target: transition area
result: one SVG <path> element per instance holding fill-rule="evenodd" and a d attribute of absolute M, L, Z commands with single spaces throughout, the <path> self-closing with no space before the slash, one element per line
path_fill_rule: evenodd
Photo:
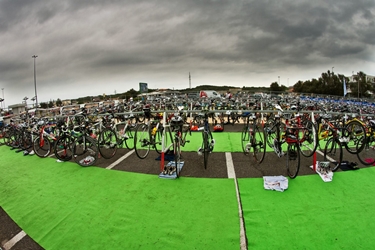
<path fill-rule="evenodd" d="M 301 165 L 301 174 L 294 179 L 289 179 L 287 191 L 279 192 L 264 189 L 262 175 L 285 175 L 285 165 L 272 153 L 267 153 L 264 164 L 256 165 L 240 153 L 218 148 L 210 157 L 211 163 L 208 169 L 204 169 L 196 152 L 184 152 L 185 161 L 180 178 L 169 180 L 159 178 L 160 164 L 156 154 L 143 161 L 136 158 L 130 151 L 122 152 L 110 163 L 98 162 L 98 166 L 84 168 L 73 162 L 58 163 L 53 157 L 41 158 L 14 153 L 5 146 L 0 146 L 0 205 L 2 209 L 0 239 L 2 250 L 15 236 L 22 237 L 18 244 L 30 244 L 30 249 L 212 249 L 241 249 L 241 223 L 243 221 L 246 242 L 242 249 L 286 249 L 319 249 L 323 247 L 332 249 L 355 248 L 370 249 L 375 243 L 371 234 L 375 228 L 372 209 L 375 204 L 373 197 L 375 168 L 361 168 L 356 171 L 335 171 L 332 182 L 325 182 L 308 167 L 312 162 L 307 158 Z M 227 164 L 231 158 L 234 176 L 228 170 Z M 19 245 L 15 244 L 9 249 L 20 249 Z M 117 160 L 129 153 L 124 161 Z"/>

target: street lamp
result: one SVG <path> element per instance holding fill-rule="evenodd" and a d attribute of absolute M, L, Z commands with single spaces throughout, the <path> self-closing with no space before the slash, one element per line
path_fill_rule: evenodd
<path fill-rule="evenodd" d="M 33 55 L 32 58 L 34 58 L 34 82 L 35 92 L 36 108 L 38 107 L 37 91 L 36 82 L 36 66 L 35 61 L 37 56 L 38 57 L 37 55 Z"/>
<path fill-rule="evenodd" d="M 5 103 L 4 92 L 4 88 L 2 88 L 2 99 L 3 109 L 5 109 Z"/>
<path fill-rule="evenodd" d="M 359 79 L 360 81 L 359 76 L 357 80 L 358 82 L 358 100 L 359 98 Z"/>
<path fill-rule="evenodd" d="M 333 76 L 333 71 L 334 67 L 332 67 L 331 75 L 332 74 Z"/>
<path fill-rule="evenodd" d="M 35 109 L 34 101 L 36 100 L 36 96 L 35 95 L 32 99 L 31 97 L 31 101 L 33 101 L 33 106 Z"/>

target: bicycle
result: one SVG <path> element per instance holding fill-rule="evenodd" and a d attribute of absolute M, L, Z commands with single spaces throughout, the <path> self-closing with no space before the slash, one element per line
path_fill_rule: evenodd
<path fill-rule="evenodd" d="M 243 151 L 245 155 L 250 155 L 250 151 L 252 151 L 252 155 L 257 163 L 261 163 L 264 159 L 266 151 L 266 144 L 265 135 L 262 126 L 261 127 L 257 121 L 256 113 L 249 113 L 244 115 L 245 120 L 246 118 L 246 122 L 242 131 L 241 136 L 241 142 Z"/>
<path fill-rule="evenodd" d="M 292 104 L 291 110 L 297 110 L 297 114 L 296 112 L 291 119 L 285 120 L 290 124 L 286 124 L 286 127 L 290 125 L 298 129 L 298 135 L 297 137 L 299 144 L 300 153 L 305 157 L 311 157 L 315 153 L 318 146 L 318 141 L 316 127 L 314 123 L 301 114 L 299 113 L 300 109 L 300 105 L 298 102 L 297 106 Z"/>
<path fill-rule="evenodd" d="M 70 130 L 69 127 L 70 126 L 73 131 L 73 126 L 74 125 L 69 125 L 70 122 L 70 118 L 68 117 L 65 119 L 67 120 L 67 124 L 64 123 L 66 122 L 62 119 L 57 120 L 57 125 L 60 129 L 60 135 L 58 139 L 56 141 L 54 145 L 54 152 L 55 156 L 58 160 L 63 162 L 72 160 L 73 154 L 72 146 L 74 142 L 75 138 L 73 135 L 75 132 Z"/>
<path fill-rule="evenodd" d="M 53 147 L 52 145 L 57 141 L 57 137 L 54 134 L 51 128 L 52 128 L 52 124 L 51 124 L 47 121 L 45 119 L 41 119 L 37 124 L 38 128 L 39 126 L 39 131 L 37 136 L 33 139 L 33 149 L 35 154 L 40 157 L 43 158 L 47 157 L 51 152 L 51 150 Z"/>
<path fill-rule="evenodd" d="M 322 115 L 317 115 L 315 119 L 318 127 L 317 132 L 318 145 L 321 149 L 320 141 L 323 140 L 328 141 L 333 135 L 333 131 L 338 131 L 339 136 L 341 137 L 341 146 L 345 148 L 350 154 L 356 154 L 362 149 L 357 147 L 359 141 L 366 137 L 366 132 L 364 127 L 361 121 L 357 119 L 348 120 L 348 117 L 345 113 L 340 119 L 336 117 L 336 121 L 332 121 L 332 116 L 328 114 L 324 114 Z"/>
<path fill-rule="evenodd" d="M 214 148 L 215 142 L 211 132 L 209 123 L 208 119 L 209 117 L 209 113 L 207 110 L 203 112 L 205 113 L 200 113 L 197 115 L 201 117 L 199 118 L 202 118 L 203 126 L 198 128 L 199 131 L 202 131 L 202 144 L 200 148 L 198 150 L 198 155 L 202 155 L 203 153 L 204 159 L 204 168 L 207 169 L 208 163 L 208 158 Z"/>
<path fill-rule="evenodd" d="M 145 159 L 149 153 L 151 148 L 155 150 L 159 155 L 162 151 L 162 147 L 163 133 L 164 128 L 161 120 L 163 117 L 159 115 L 155 116 L 153 120 L 151 118 L 151 111 L 148 109 L 144 109 L 145 115 L 149 122 L 138 125 L 134 137 L 134 148 L 137 156 L 141 159 Z M 163 140 L 167 140 L 166 136 Z M 171 142 L 174 138 L 170 138 Z"/>
<path fill-rule="evenodd" d="M 341 121 L 337 121 L 334 123 L 328 122 L 328 135 L 331 136 L 327 141 L 324 150 L 324 161 L 330 162 L 330 167 L 332 171 L 336 171 L 340 166 L 343 159 L 343 148 L 345 148 L 349 153 L 358 155 L 363 149 L 367 145 L 360 142 L 366 142 L 366 134 L 365 129 L 362 124 L 357 121 L 353 121 L 347 122 L 347 115 L 344 115 L 341 119 Z"/>
<path fill-rule="evenodd" d="M 298 136 L 298 128 L 287 126 L 289 117 L 284 113 L 284 117 L 286 120 L 286 125 L 280 120 L 283 115 L 283 110 L 277 103 L 275 106 L 279 112 L 274 116 L 274 118 L 267 121 L 264 127 L 265 136 L 268 146 L 272 148 L 278 157 L 286 156 L 286 163 L 287 173 L 290 178 L 296 178 L 298 174 L 300 166 L 300 152 Z M 287 143 L 286 153 L 283 152 L 282 147 L 283 143 Z"/>
<path fill-rule="evenodd" d="M 134 117 L 132 114 L 128 115 L 122 115 L 122 117 L 118 114 L 113 116 L 121 120 L 121 122 L 117 123 L 113 123 L 106 126 L 100 133 L 98 137 L 99 152 L 105 159 L 109 159 L 113 157 L 116 153 L 118 148 L 124 144 L 130 150 L 134 149 L 134 136 L 137 125 L 136 123 L 132 122 Z"/>
<path fill-rule="evenodd" d="M 184 147 L 186 143 L 191 142 L 188 140 L 186 140 L 186 136 L 188 131 L 191 133 L 189 125 L 185 124 L 184 120 L 180 115 L 176 114 L 170 119 L 169 127 L 172 128 L 168 131 L 171 133 L 173 132 L 174 134 L 172 143 L 168 146 L 165 147 L 165 151 L 167 151 L 172 147 L 173 147 L 174 159 L 174 166 L 165 166 L 162 173 L 165 175 L 171 175 L 175 173 L 176 173 L 176 177 L 179 177 L 183 162 L 181 162 L 182 157 L 181 154 L 181 147 Z M 184 129 L 184 127 L 189 127 L 189 129 Z"/>
<path fill-rule="evenodd" d="M 95 164 L 99 156 L 99 151 L 97 145 L 97 140 L 93 139 L 90 135 L 90 130 L 89 125 L 90 125 L 86 117 L 86 113 L 81 113 L 76 117 L 78 121 L 82 121 L 74 128 L 74 132 L 73 136 L 76 137 L 73 143 L 72 147 L 73 157 L 76 163 L 77 163 L 81 166 L 91 166 Z"/>
<path fill-rule="evenodd" d="M 357 149 L 359 152 L 357 153 L 357 157 L 361 163 L 368 166 L 370 165 L 374 165 L 375 163 L 375 120 L 373 120 L 371 116 L 367 117 L 367 121 L 365 124 L 366 133 L 366 137 L 359 140 L 358 139 Z"/>

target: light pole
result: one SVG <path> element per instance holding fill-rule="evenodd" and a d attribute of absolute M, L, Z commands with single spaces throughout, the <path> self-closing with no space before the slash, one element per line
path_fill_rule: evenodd
<path fill-rule="evenodd" d="M 280 76 L 278 76 L 278 83 L 280 86 Z"/>
<path fill-rule="evenodd" d="M 38 57 L 37 55 L 33 55 L 32 58 L 34 58 L 34 80 L 35 94 L 36 108 L 38 108 L 38 101 L 37 94 L 36 79 L 36 66 L 35 61 L 37 56 Z"/>
<path fill-rule="evenodd" d="M 25 105 L 26 110 L 27 108 L 27 103 L 28 97 L 25 96 L 23 99 L 24 102 L 23 102 Z"/>
<path fill-rule="evenodd" d="M 360 79 L 358 75 L 358 74 L 357 72 L 357 77 L 358 91 L 358 98 L 359 100 L 360 86 Z"/>
<path fill-rule="evenodd" d="M 33 108 L 35 108 L 34 101 L 35 103 L 36 97 L 35 96 L 30 100 L 33 101 Z"/>
<path fill-rule="evenodd" d="M 5 109 L 5 103 L 4 92 L 4 88 L 2 88 L 2 93 L 3 105 L 3 109 Z"/>
<path fill-rule="evenodd" d="M 333 75 L 333 71 L 334 67 L 332 67 L 331 75 Z"/>

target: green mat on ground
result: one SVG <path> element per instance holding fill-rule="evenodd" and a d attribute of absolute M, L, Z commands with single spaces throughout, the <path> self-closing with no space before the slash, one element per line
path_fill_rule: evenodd
<path fill-rule="evenodd" d="M 241 133 L 239 132 L 232 132 L 228 133 L 222 132 L 213 132 L 212 134 L 215 141 L 214 151 L 212 152 L 242 152 L 241 137 Z M 192 132 L 191 136 L 187 135 L 186 139 L 191 141 L 189 142 L 191 143 L 186 143 L 184 147 L 181 149 L 184 151 L 197 151 L 200 146 L 201 148 L 202 142 L 202 133 L 200 132 Z"/>
<path fill-rule="evenodd" d="M 159 179 L 158 176 L 132 173 L 110 170 L 94 167 L 83 168 L 74 163 L 57 163 L 53 158 L 42 159 L 35 156 L 24 156 L 11 151 L 4 145 L 0 149 L 0 204 L 22 229 L 46 249 L 191 249 L 240 249 L 238 208 L 233 179 L 181 178 L 177 180 L 169 180 Z"/>
<path fill-rule="evenodd" d="M 372 234 L 375 230 L 373 219 L 375 200 L 372 196 L 375 186 L 373 179 L 375 175 L 375 168 L 368 168 L 357 171 L 335 172 L 332 182 L 324 183 L 318 175 L 306 176 L 299 176 L 295 179 L 289 181 L 289 189 L 283 192 L 271 191 L 263 189 L 263 179 L 238 179 L 239 183 L 249 249 L 372 249 L 375 244 L 375 240 Z"/>
<path fill-rule="evenodd" d="M 92 167 L 83 168 L 73 163 L 57 163 L 52 159 L 42 159 L 35 156 L 21 156 L 3 145 L 0 149 L 0 205 L 26 232 L 46 249 L 210 249 L 239 249 L 239 222 L 234 181 L 228 179 L 182 178 L 175 180 L 163 180 L 154 175 L 138 174 Z M 373 208 L 375 204 L 373 197 L 375 168 L 367 168 L 356 171 L 336 172 L 332 182 L 324 183 L 318 175 L 301 176 L 289 181 L 289 189 L 282 192 L 264 190 L 262 178 L 238 178 L 249 249 L 371 249 L 375 243 L 372 234 L 375 228 L 373 221 Z M 215 137 L 229 147 L 238 140 L 224 133 L 216 133 Z"/>

